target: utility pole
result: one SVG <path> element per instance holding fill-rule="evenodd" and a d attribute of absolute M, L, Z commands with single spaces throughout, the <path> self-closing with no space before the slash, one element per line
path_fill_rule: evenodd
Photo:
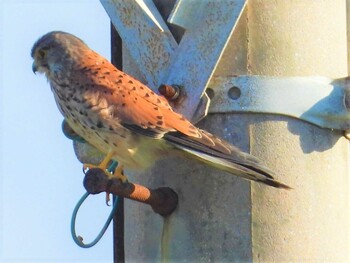
<path fill-rule="evenodd" d="M 201 21 L 206 17 L 192 15 L 206 10 L 213 21 L 222 19 L 226 9 L 236 6 L 237 20 L 227 35 L 229 41 L 222 48 L 223 52 L 213 68 L 207 84 L 203 82 L 212 100 L 207 117 L 197 125 L 231 142 L 240 148 L 258 157 L 276 173 L 276 178 L 294 188 L 289 191 L 279 190 L 243 180 L 185 159 L 173 158 L 158 162 L 152 170 L 136 174 L 128 174 L 129 180 L 153 188 L 168 186 L 177 192 L 180 204 L 171 216 L 164 218 L 156 214 L 148 207 L 135 202 L 125 201 L 125 260 L 132 262 L 155 262 L 159 261 L 180 262 L 240 262 L 325 261 L 346 262 L 350 258 L 349 232 L 349 146 L 340 129 L 321 128 L 304 120 L 290 117 L 284 112 L 267 112 L 254 111 L 250 105 L 239 110 L 222 107 L 231 103 L 236 108 L 247 95 L 249 101 L 262 105 L 266 98 L 244 93 L 251 88 L 252 78 L 258 89 L 267 83 L 268 88 L 276 81 L 283 80 L 287 87 L 294 87 L 296 82 L 288 77 L 300 76 L 305 78 L 305 84 L 312 83 L 310 76 L 320 76 L 334 79 L 348 76 L 347 49 L 347 22 L 345 1 L 282 1 L 258 0 L 242 1 L 177 1 L 176 14 L 170 15 L 171 20 L 183 26 L 183 42 L 177 43 L 161 18 L 160 11 L 149 1 L 131 3 L 126 0 L 101 1 L 123 41 L 123 70 L 143 81 L 156 91 L 159 84 L 182 84 L 171 82 L 173 74 L 171 65 L 176 65 L 176 59 L 184 59 L 178 51 L 191 39 L 190 30 L 184 26 L 194 22 L 198 29 L 207 25 Z M 176 71 L 185 77 L 193 76 L 193 83 L 188 77 L 184 90 L 200 89 L 195 72 L 181 72 L 180 66 Z M 285 93 L 276 87 L 271 93 L 281 92 L 280 101 L 290 103 L 291 94 L 298 91 L 291 88 Z M 199 59 L 187 62 L 194 68 L 204 68 L 201 64 L 213 54 L 207 52 Z M 142 32 L 143 36 L 133 34 L 134 47 L 128 42 L 133 32 Z M 174 1 L 163 1 L 173 10 Z M 193 42 L 203 48 L 207 42 Z M 219 92 L 225 88 L 236 93 Z M 142 24 L 142 14 L 147 14 L 144 19 L 147 23 Z M 152 53 L 154 46 L 155 42 L 158 53 Z M 224 87 L 236 82 L 242 84 Z M 221 39 L 213 39 L 219 45 Z M 123 13 L 119 12 L 122 5 L 124 9 Z M 183 106 L 190 109 L 190 103 Z M 221 10 L 217 2 L 224 6 Z M 149 61 L 146 65 L 144 57 Z"/>

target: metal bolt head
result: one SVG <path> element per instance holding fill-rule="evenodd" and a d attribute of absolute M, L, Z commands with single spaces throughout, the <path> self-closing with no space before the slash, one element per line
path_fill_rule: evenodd
<path fill-rule="evenodd" d="M 161 84 L 158 89 L 159 93 L 165 97 L 168 101 L 172 101 L 177 99 L 179 97 L 180 93 L 180 86 L 176 85 L 171 85 Z"/>
<path fill-rule="evenodd" d="M 238 87 L 234 86 L 230 88 L 228 92 L 228 96 L 233 100 L 238 100 L 236 99 L 240 98 L 241 94 L 241 90 Z"/>

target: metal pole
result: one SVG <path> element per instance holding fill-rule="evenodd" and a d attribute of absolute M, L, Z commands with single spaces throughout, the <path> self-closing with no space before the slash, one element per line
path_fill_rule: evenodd
<path fill-rule="evenodd" d="M 299 120 L 285 117 L 271 116 L 255 116 L 250 131 L 251 143 L 251 152 L 267 162 L 280 176 L 283 181 L 292 186 L 296 190 L 286 193 L 252 184 L 252 243 L 253 261 L 261 262 L 302 261 L 321 261 L 344 262 L 349 258 L 349 202 L 349 142 L 342 136 L 341 132 L 322 129 Z M 248 72 L 257 75 L 284 76 L 311 76 L 316 75 L 334 78 L 347 76 L 348 71 L 347 64 L 346 1 L 327 0 L 323 1 L 277 1 L 251 0 L 248 4 Z"/>
<path fill-rule="evenodd" d="M 113 250 L 114 254 L 113 258 L 115 263 L 121 263 L 125 262 L 124 239 L 124 201 L 123 197 L 119 197 L 118 202 L 118 208 L 113 219 Z M 111 61 L 118 69 L 122 69 L 122 41 L 118 33 L 115 29 L 111 23 Z M 112 197 L 115 198 L 117 197 Z"/>

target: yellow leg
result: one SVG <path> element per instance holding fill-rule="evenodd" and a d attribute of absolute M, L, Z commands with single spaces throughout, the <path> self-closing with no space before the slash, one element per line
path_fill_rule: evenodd
<path fill-rule="evenodd" d="M 115 177 L 122 181 L 124 183 L 128 181 L 127 175 L 126 177 L 124 174 L 123 169 L 123 165 L 122 165 L 118 163 L 118 165 L 114 172 L 111 176 Z M 106 192 L 106 204 L 109 205 L 110 197 L 110 193 L 108 192 Z"/>
<path fill-rule="evenodd" d="M 111 161 L 113 156 L 114 156 L 115 152 L 111 151 L 108 152 L 108 153 L 99 165 L 91 164 L 84 164 L 83 167 L 84 170 L 89 169 L 95 168 L 99 168 L 104 171 L 105 171 L 108 176 L 111 176 L 111 174 L 107 173 L 106 169 L 107 170 L 109 162 Z"/>
<path fill-rule="evenodd" d="M 118 165 L 113 175 L 113 176 L 118 178 L 119 179 L 124 183 L 128 181 L 128 179 L 126 175 L 125 177 L 123 170 L 124 166 L 123 165 L 118 163 Z"/>
<path fill-rule="evenodd" d="M 107 171 L 108 165 L 112 159 L 115 153 L 116 152 L 110 151 L 108 153 L 103 160 L 99 165 L 89 164 L 84 164 L 83 167 L 84 170 L 88 169 L 97 168 L 98 168 L 104 171 L 108 177 L 115 177 L 122 181 L 124 183 L 128 181 L 127 176 L 125 176 L 123 172 L 123 168 L 124 166 L 118 163 L 118 165 L 114 173 L 112 174 Z"/>
<path fill-rule="evenodd" d="M 124 183 L 128 181 L 128 180 L 127 176 L 124 175 L 123 170 L 123 165 L 122 165 L 118 163 L 118 165 L 113 174 L 109 172 L 108 171 L 107 169 L 110 162 L 115 154 L 115 152 L 110 150 L 100 164 L 97 165 L 93 164 L 83 164 L 83 168 L 84 170 L 89 169 L 98 168 L 104 171 L 104 172 L 109 178 L 113 177 L 111 178 L 115 177 L 120 180 Z M 109 205 L 110 197 L 109 198 L 110 193 L 108 192 L 106 192 L 106 204 Z"/>

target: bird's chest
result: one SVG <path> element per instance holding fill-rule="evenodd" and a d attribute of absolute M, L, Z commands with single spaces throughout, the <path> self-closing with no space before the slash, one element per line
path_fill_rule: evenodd
<path fill-rule="evenodd" d="M 55 100 L 61 112 L 75 132 L 92 144 L 96 144 L 96 141 L 102 141 L 105 143 L 110 140 L 110 137 L 116 138 L 127 139 L 130 135 L 129 131 L 119 124 L 118 120 L 112 118 L 111 114 L 110 114 L 108 105 L 104 102 L 100 101 L 96 101 L 92 104 L 87 102 L 86 94 L 73 88 L 64 90 L 60 89 L 54 89 Z"/>
<path fill-rule="evenodd" d="M 112 117 L 108 110 L 109 108 L 104 101 L 96 101 L 93 107 L 87 106 L 84 94 L 77 92 L 65 92 L 54 90 L 55 99 L 60 110 L 70 126 L 75 132 L 99 150 L 105 153 L 111 151 L 115 151 L 115 159 L 122 163 L 127 167 L 134 168 L 144 168 L 150 165 L 153 159 L 163 151 L 164 146 L 150 138 L 140 135 L 134 133 L 120 124 L 116 118 Z"/>

